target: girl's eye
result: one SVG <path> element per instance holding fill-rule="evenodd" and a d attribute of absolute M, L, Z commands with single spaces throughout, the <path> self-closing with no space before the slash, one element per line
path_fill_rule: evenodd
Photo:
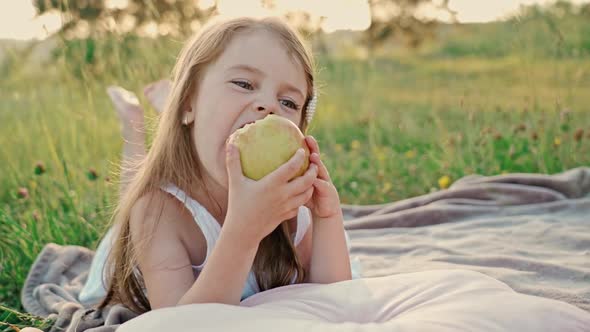
<path fill-rule="evenodd" d="M 241 87 L 242 88 L 249 90 L 253 90 L 253 87 L 249 82 L 245 81 L 232 81 L 232 83 L 236 85 Z"/>
<path fill-rule="evenodd" d="M 292 101 L 287 99 L 283 99 L 282 101 L 281 99 L 281 103 L 286 106 L 295 110 L 298 110 L 299 106 Z"/>

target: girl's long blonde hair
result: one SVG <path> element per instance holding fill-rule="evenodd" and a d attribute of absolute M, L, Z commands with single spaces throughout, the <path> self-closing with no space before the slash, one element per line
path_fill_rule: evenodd
<path fill-rule="evenodd" d="M 308 125 L 305 112 L 313 93 L 315 68 L 311 52 L 307 49 L 298 33 L 280 19 L 275 17 L 257 18 L 242 17 L 223 21 L 211 21 L 184 46 L 174 68 L 172 86 L 165 110 L 162 114 L 151 146 L 145 158 L 133 167 L 135 174 L 128 184 L 116 207 L 111 221 L 116 227 L 116 239 L 107 262 L 108 272 L 108 288 L 107 295 L 97 308 L 101 309 L 112 303 L 122 303 L 139 314 L 151 310 L 150 305 L 145 293 L 142 278 L 137 272 L 137 254 L 142 248 L 134 248 L 131 242 L 130 225 L 130 212 L 135 203 L 142 197 L 159 189 L 162 184 L 173 183 L 185 191 L 202 185 L 202 171 L 199 167 L 199 154 L 193 143 L 190 126 L 182 126 L 183 113 L 198 86 L 206 67 L 218 58 L 236 33 L 261 30 L 268 31 L 278 37 L 290 54 L 304 68 L 307 85 L 307 96 L 299 126 L 302 132 L 306 132 Z M 253 264 L 253 269 L 261 290 L 265 290 L 289 284 L 296 274 L 296 282 L 302 282 L 306 274 L 297 257 L 293 244 L 290 239 L 287 224 L 284 222 L 261 242 Z M 153 229 L 153 225 L 144 225 L 149 228 Z"/>

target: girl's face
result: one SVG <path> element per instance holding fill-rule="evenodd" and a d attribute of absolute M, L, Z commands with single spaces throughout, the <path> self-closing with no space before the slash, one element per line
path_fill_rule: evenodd
<path fill-rule="evenodd" d="M 228 189 L 225 163 L 225 142 L 232 133 L 246 124 L 263 118 L 271 113 L 285 117 L 298 125 L 303 113 L 302 108 L 306 98 L 307 84 L 303 68 L 287 51 L 276 36 L 265 30 L 259 31 L 239 33 L 231 40 L 216 62 L 207 67 L 203 75 L 195 97 L 191 102 L 192 111 L 188 113 L 188 121 L 194 121 L 193 138 L 206 176 L 224 188 Z"/>

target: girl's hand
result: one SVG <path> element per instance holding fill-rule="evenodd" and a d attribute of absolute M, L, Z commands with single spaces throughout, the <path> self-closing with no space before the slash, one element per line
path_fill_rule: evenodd
<path fill-rule="evenodd" d="M 227 144 L 226 151 L 226 166 L 228 177 L 228 210 L 223 228 L 228 228 L 240 237 L 240 241 L 249 246 L 258 246 L 259 242 L 283 222 L 297 216 L 299 207 L 303 205 L 311 199 L 314 191 L 314 182 L 319 174 L 317 165 L 310 165 L 305 174 L 290 181 L 297 173 L 303 164 L 305 156 L 303 149 L 299 149 L 291 159 L 274 171 L 258 181 L 247 178 L 243 174 L 240 161 L 240 153 L 237 147 L 231 144 Z"/>
<path fill-rule="evenodd" d="M 337 190 L 331 180 L 327 169 L 321 160 L 319 146 L 316 140 L 311 136 L 306 136 L 306 142 L 310 150 L 310 165 L 316 165 L 318 169 L 318 175 L 313 183 L 314 191 L 311 200 L 304 205 L 312 211 L 312 216 L 320 218 L 329 218 L 341 214 L 341 209 L 339 197 Z"/>

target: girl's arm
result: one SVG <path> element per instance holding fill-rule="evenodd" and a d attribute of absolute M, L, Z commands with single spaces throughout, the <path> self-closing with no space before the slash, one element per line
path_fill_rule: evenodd
<path fill-rule="evenodd" d="M 312 217 L 312 231 L 313 235 L 306 241 L 311 242 L 311 255 L 309 275 L 309 282 L 314 283 L 330 283 L 352 279 L 349 254 L 345 238 L 342 213 L 326 218 Z"/>
<path fill-rule="evenodd" d="M 160 204 L 151 204 L 147 196 L 142 197 L 134 206 L 131 212 L 131 233 L 134 246 L 138 245 L 152 234 L 147 245 L 139 254 L 138 261 L 147 290 L 149 301 L 152 309 L 194 303 L 219 303 L 239 305 L 246 280 L 257 250 L 256 246 L 239 238 L 239 234 L 235 234 L 229 224 L 223 227 L 220 236 L 199 277 L 195 280 L 187 247 L 183 243 L 182 231 L 186 232 L 186 224 L 195 224 L 190 214 L 174 198 L 163 196 L 167 194 L 156 194 L 158 200 L 163 199 L 163 211 Z M 145 233 L 148 224 L 156 225 L 152 233 Z M 205 241 L 202 233 L 194 241 Z M 204 243 L 201 248 L 206 252 Z"/>
<path fill-rule="evenodd" d="M 319 143 L 311 136 L 306 136 L 306 142 L 310 150 L 310 162 L 318 167 L 318 175 L 314 182 L 314 192 L 311 200 L 304 205 L 311 210 L 312 220 L 312 243 L 309 281 L 313 283 L 331 283 L 351 279 L 351 268 L 344 227 L 343 216 L 338 192 L 331 180 L 327 169 L 320 157 Z"/>
<path fill-rule="evenodd" d="M 230 228 L 230 224 L 226 223 L 222 230 L 219 238 L 198 279 L 179 301 L 178 305 L 194 303 L 222 303 L 226 304 L 239 305 L 244 287 L 258 248 L 257 244 L 250 244 L 245 241 L 241 235 L 235 232 Z"/>

